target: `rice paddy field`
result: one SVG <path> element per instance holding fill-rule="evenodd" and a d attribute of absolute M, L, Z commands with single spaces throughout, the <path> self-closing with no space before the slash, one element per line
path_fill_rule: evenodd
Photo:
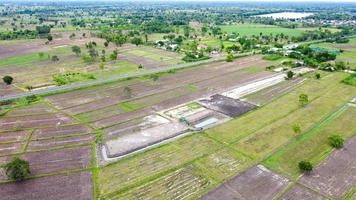
<path fill-rule="evenodd" d="M 246 23 L 246 24 L 226 25 L 220 26 L 221 29 L 223 33 L 237 33 L 242 36 L 247 36 L 258 35 L 261 33 L 264 35 L 268 35 L 272 34 L 274 35 L 284 33 L 282 34 L 287 35 L 291 37 L 294 36 L 300 36 L 303 32 L 303 30 L 285 28 L 276 26 L 268 25 L 256 24 L 252 24 Z"/>
<path fill-rule="evenodd" d="M 270 76 L 271 72 L 249 69 L 259 65 L 262 69 L 274 62 L 263 60 L 260 55 L 237 59 L 232 63 L 220 62 L 160 75 L 156 81 L 145 77 L 77 90 L 66 93 L 51 95 L 29 105 L 12 108 L 4 116 L 0 117 L 1 136 L 0 151 L 0 162 L 4 165 L 12 156 L 17 155 L 30 161 L 34 185 L 39 186 L 45 183 L 51 184 L 61 180 L 72 180 L 74 185 L 64 188 L 68 194 L 81 190 L 80 197 L 92 193 L 86 198 L 131 199 L 210 199 L 222 192 L 227 195 L 231 194 L 224 187 L 242 188 L 233 190 L 243 196 L 249 194 L 259 198 L 262 193 L 247 192 L 239 182 L 247 179 L 251 185 L 255 185 L 255 181 L 263 181 L 274 187 L 261 186 L 261 190 L 269 193 L 268 197 L 287 197 L 299 191 L 309 192 L 317 197 L 328 197 L 328 194 L 317 189 L 318 179 L 300 178 L 301 173 L 296 166 L 300 159 L 309 159 L 316 167 L 335 152 L 327 143 L 328 137 L 336 133 L 341 134 L 347 141 L 355 135 L 356 128 L 352 122 L 356 115 L 354 103 L 350 103 L 356 92 L 355 87 L 340 82 L 349 75 L 338 72 L 331 73 L 321 72 L 322 78 L 318 80 L 309 75 L 271 86 L 246 96 L 242 100 L 261 105 L 255 109 L 216 126 L 130 156 L 107 163 L 102 163 L 97 156 L 101 145 L 96 143 L 97 139 L 110 140 L 123 130 L 135 130 L 136 124 L 142 124 L 142 118 L 158 111 L 173 108 L 181 104 L 262 78 Z M 0 192 L 8 195 L 16 183 L 10 182 L 2 174 Z M 330 196 L 337 197 L 350 195 L 350 185 L 342 185 L 342 191 Z M 309 96 L 309 104 L 301 107 L 298 98 L 302 92 Z M 49 186 L 42 186 L 44 190 L 36 192 L 38 199 L 45 191 L 52 190 Z M 29 188 L 18 194 L 26 196 L 33 185 L 23 186 Z M 192 109 L 203 109 L 197 103 L 190 103 Z M 296 132 L 292 129 L 296 124 L 302 131 Z M 314 190 L 310 191 L 302 185 L 306 183 Z M 58 192 L 56 198 L 67 197 Z M 82 188 L 77 188 L 74 183 L 80 184 Z M 175 80 L 184 80 L 177 85 Z M 320 174 L 328 168 L 321 168 Z M 130 92 L 123 89 L 129 86 Z M 278 180 L 271 178 L 278 176 Z M 139 51 L 129 53 L 135 54 Z"/>

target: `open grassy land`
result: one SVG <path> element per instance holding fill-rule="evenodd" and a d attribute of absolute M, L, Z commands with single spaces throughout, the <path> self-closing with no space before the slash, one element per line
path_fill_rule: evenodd
<path fill-rule="evenodd" d="M 293 144 L 305 137 L 313 138 L 315 142 L 310 143 L 312 147 L 304 149 L 305 153 L 309 149 L 319 158 L 323 152 L 330 151 L 328 147 L 323 147 L 319 150 L 314 151 L 325 139 L 315 138 L 318 134 L 309 134 L 317 130 L 326 130 L 329 126 L 328 134 L 348 129 L 343 136 L 350 136 L 355 126 L 343 127 L 342 124 L 349 121 L 356 115 L 351 108 L 340 108 L 353 97 L 356 88 L 339 83 L 348 75 L 341 73 L 331 73 L 323 76 L 322 80 L 309 79 L 292 91 L 256 110 L 202 133 L 198 133 L 176 141 L 122 160 L 100 168 L 97 181 L 97 189 L 101 196 L 117 199 L 151 198 L 158 199 L 190 199 L 195 198 L 214 188 L 224 181 L 240 172 L 257 163 L 287 144 Z M 302 92 L 309 95 L 310 103 L 305 107 L 299 106 L 298 97 Z M 295 133 L 291 127 L 297 123 L 301 128 L 301 132 Z"/>
<path fill-rule="evenodd" d="M 332 147 L 328 143 L 328 137 L 337 134 L 347 139 L 356 133 L 356 128 L 353 123 L 353 121 L 356 115 L 356 108 L 353 106 L 344 105 L 334 113 L 326 118 L 320 123 L 316 125 L 299 137 L 292 143 L 286 146 L 266 160 L 262 163 L 266 166 L 289 177 L 297 178 L 299 176 L 300 172 L 296 164 L 302 160 L 309 160 L 315 167 L 322 160 L 332 151 Z"/>
<path fill-rule="evenodd" d="M 102 43 L 97 41 L 97 46 L 95 49 L 100 53 L 95 61 L 84 61 L 82 56 L 87 54 L 88 50 L 82 42 L 78 45 L 81 49 L 82 53 L 78 56 L 73 53 L 71 49 L 72 45 L 45 45 L 41 43 L 31 44 L 27 44 L 24 48 L 19 40 L 16 44 L 4 44 L 4 46 L 0 46 L 0 54 L 8 56 L 0 59 L 0 74 L 5 74 L 14 77 L 14 83 L 18 86 L 22 88 L 29 86 L 36 88 L 44 87 L 55 84 L 59 85 L 85 81 L 93 79 L 100 79 L 116 75 L 120 75 L 139 71 L 151 68 L 175 65 L 183 62 L 179 54 L 158 49 L 152 47 L 127 45 L 126 47 L 117 47 L 113 45 L 105 48 Z M 118 60 L 112 60 L 109 55 L 117 48 L 119 53 Z M 15 55 L 5 53 L 6 46 L 11 46 L 11 52 L 18 53 Z M 53 56 L 57 56 L 60 60 L 56 61 L 51 60 Z M 105 56 L 105 62 L 101 62 L 102 56 Z M 25 51 L 20 49 L 26 48 L 30 48 Z M 105 55 L 102 54 L 102 50 L 105 50 Z M 141 68 L 137 67 L 142 64 Z M 5 54 L 1 54 L 2 50 Z M 77 42 L 74 39 L 73 43 Z"/>
<path fill-rule="evenodd" d="M 275 26 L 270 25 L 254 24 L 238 24 L 236 25 L 226 25 L 220 26 L 222 30 L 222 32 L 233 33 L 233 32 L 238 33 L 242 36 L 247 36 L 258 35 L 261 33 L 264 35 L 268 35 L 272 34 L 274 35 L 282 33 L 285 35 L 292 36 L 299 36 L 301 35 L 303 31 L 296 29 L 291 29 Z"/>

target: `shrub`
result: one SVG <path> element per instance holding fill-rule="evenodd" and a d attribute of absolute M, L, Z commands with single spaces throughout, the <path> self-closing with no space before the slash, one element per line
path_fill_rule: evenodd
<path fill-rule="evenodd" d="M 226 58 L 226 62 L 232 62 L 233 60 L 233 55 L 230 53 L 229 53 Z"/>
<path fill-rule="evenodd" d="M 15 157 L 9 163 L 5 164 L 4 168 L 7 176 L 11 179 L 17 181 L 22 181 L 29 177 L 30 173 L 30 169 L 28 161 L 20 159 L 21 158 Z"/>
<path fill-rule="evenodd" d="M 303 172 L 309 172 L 313 170 L 313 168 L 312 164 L 308 161 L 302 161 L 298 163 L 298 165 L 299 169 Z"/>
<path fill-rule="evenodd" d="M 54 63 L 55 62 L 59 61 L 59 59 L 57 55 L 53 55 L 51 59 Z"/>
<path fill-rule="evenodd" d="M 329 143 L 333 148 L 338 148 L 336 149 L 342 148 L 344 143 L 344 139 L 339 135 L 332 135 L 334 136 L 330 136 L 329 139 L 328 137 Z"/>
<path fill-rule="evenodd" d="M 316 73 L 315 76 L 316 79 L 320 79 L 321 77 L 320 73 Z"/>
<path fill-rule="evenodd" d="M 289 80 L 293 78 L 295 74 L 293 73 L 295 72 L 289 71 L 287 73 L 287 78 L 285 79 Z"/>
<path fill-rule="evenodd" d="M 10 76 L 5 76 L 4 75 L 3 80 L 7 85 L 9 85 L 13 82 L 13 78 Z"/>
<path fill-rule="evenodd" d="M 306 106 L 309 102 L 308 95 L 304 94 L 300 94 L 299 99 L 300 105 L 302 106 Z"/>

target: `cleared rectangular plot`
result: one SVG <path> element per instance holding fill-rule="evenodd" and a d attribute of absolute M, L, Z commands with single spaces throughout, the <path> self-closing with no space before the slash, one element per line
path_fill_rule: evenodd
<path fill-rule="evenodd" d="M 279 198 L 279 200 L 325 200 L 327 199 L 323 196 L 314 191 L 307 188 L 301 185 L 297 184 L 296 184 Z"/>
<path fill-rule="evenodd" d="M 50 114 L 33 115 L 23 116 L 11 117 L 7 117 L 5 116 L 4 118 L 0 119 L 0 129 L 3 130 L 10 130 L 26 128 L 33 128 L 49 126 L 56 126 L 69 124 L 74 123 L 73 119 L 61 113 L 48 113 Z"/>
<path fill-rule="evenodd" d="M 111 130 L 110 137 L 112 137 L 105 142 L 105 151 L 108 157 L 110 158 L 124 155 L 146 147 L 155 144 L 182 134 L 186 132 L 187 128 L 185 125 L 176 121 L 172 122 L 160 116 L 155 115 L 145 117 L 147 118 L 144 122 L 132 127 L 127 127 L 122 129 L 116 130 Z M 117 135 L 115 138 L 113 134 Z"/>
<path fill-rule="evenodd" d="M 298 78 L 288 81 L 282 81 L 282 82 L 259 91 L 244 97 L 245 100 L 254 104 L 259 105 L 263 105 L 269 102 L 274 99 L 275 99 L 292 90 L 296 87 L 304 82 L 306 80 L 303 78 Z"/>
<path fill-rule="evenodd" d="M 32 179 L 21 182 L 16 182 L 6 183 L 0 184 L 0 193 L 1 199 L 12 200 L 40 200 L 44 199 L 59 200 L 89 200 L 93 199 L 93 191 L 92 176 L 91 172 L 86 171 L 72 174 L 67 174 L 52 176 L 45 177 Z"/>
<path fill-rule="evenodd" d="M 142 154 L 139 154 L 133 157 L 121 160 L 116 163 L 106 166 L 100 169 L 98 180 L 101 194 L 106 195 L 113 192 L 118 191 L 130 186 L 138 183 L 143 180 L 157 175 L 168 170 L 215 151 L 221 147 L 221 146 L 212 140 L 197 134 L 189 136 L 182 139 L 160 147 L 155 149 L 150 150 Z"/>
<path fill-rule="evenodd" d="M 25 140 L 29 132 L 30 131 L 11 131 L 9 132 L 1 132 L 0 135 L 0 142 L 4 142 L 2 143 L 9 142 L 20 142 Z"/>
<path fill-rule="evenodd" d="M 300 180 L 304 183 L 313 188 L 323 193 L 336 199 L 341 199 L 352 187 L 356 185 L 356 167 L 356 137 L 354 137 L 348 141 L 342 149 L 336 150 L 330 154 L 328 158 L 324 160 L 321 164 L 316 167 L 310 175 L 306 175 L 302 176 Z"/>
<path fill-rule="evenodd" d="M 36 175 L 52 173 L 63 171 L 87 168 L 91 167 L 91 157 L 92 155 L 90 146 L 83 147 L 74 148 L 66 149 L 55 150 L 47 151 L 42 151 L 30 153 L 23 154 L 19 156 L 29 162 L 31 171 L 31 175 Z M 2 157 L 0 160 L 0 164 L 3 164 L 11 160 L 11 157 Z"/>
<path fill-rule="evenodd" d="M 356 107 L 346 105 L 333 113 L 317 126 L 310 130 L 297 140 L 276 153 L 263 162 L 266 166 L 276 171 L 296 178 L 300 175 L 300 171 L 298 167 L 298 162 L 302 160 L 308 160 L 315 166 L 321 162 L 332 150 L 332 148 L 329 144 L 328 138 L 333 135 L 337 134 L 345 138 L 351 137 L 356 132 L 356 126 L 354 122 L 356 115 Z"/>
<path fill-rule="evenodd" d="M 90 133 L 94 131 L 89 127 L 84 125 L 77 124 L 79 125 L 63 126 L 58 126 L 47 128 L 36 129 L 32 134 L 32 139 L 55 138 L 58 137 L 63 137 L 75 134 Z"/>
<path fill-rule="evenodd" d="M 23 143 L 11 143 L 9 144 L 0 144 L 0 155 L 5 155 L 10 154 L 17 153 L 21 152 L 23 147 Z"/>
<path fill-rule="evenodd" d="M 206 194 L 199 199 L 204 200 L 214 200 L 218 199 L 231 200 L 235 199 L 248 200 L 269 200 L 273 198 L 276 194 L 288 185 L 289 180 L 279 175 L 274 173 L 261 165 L 256 165 L 258 166 L 253 167 L 232 179 L 226 182 L 218 188 Z"/>
<path fill-rule="evenodd" d="M 253 160 L 247 157 L 228 148 L 224 148 L 222 149 L 195 162 L 194 161 L 194 166 L 199 167 L 203 173 L 208 174 L 216 180 L 220 181 L 224 181 L 244 170 L 252 164 Z"/>
<path fill-rule="evenodd" d="M 6 116 L 18 116 L 33 115 L 49 113 L 53 113 L 54 111 L 54 110 L 50 108 L 44 103 L 38 103 L 33 105 L 27 106 L 26 106 L 22 108 L 15 109 L 7 113 Z"/>
<path fill-rule="evenodd" d="M 231 117 L 235 117 L 243 114 L 255 108 L 256 108 L 256 106 L 250 103 L 234 99 L 221 95 L 216 95 L 210 96 L 210 99 L 207 99 L 199 100 L 200 104 L 201 103 L 206 107 L 213 110 L 223 113 Z"/>
<path fill-rule="evenodd" d="M 87 134 L 85 135 L 81 135 L 69 137 L 57 138 L 41 140 L 31 140 L 28 145 L 27 148 L 28 151 L 41 150 L 68 146 L 88 144 L 95 140 L 95 135 L 93 134 Z"/>
<path fill-rule="evenodd" d="M 347 75 L 340 73 L 333 73 L 320 80 L 308 80 L 303 84 L 299 87 L 293 90 L 289 93 L 281 97 L 278 101 L 274 101 L 264 106 L 253 112 L 248 113 L 240 117 L 223 124 L 215 127 L 206 131 L 209 135 L 219 140 L 224 142 L 231 143 L 240 139 L 272 123 L 273 122 L 286 116 L 300 107 L 298 100 L 299 95 L 302 93 L 308 94 L 309 98 L 309 101 L 312 101 L 321 95 L 325 93 L 331 89 L 336 87 L 340 87 L 339 85 L 334 83 L 338 83 Z"/>
<path fill-rule="evenodd" d="M 115 199 L 163 199 L 170 199 L 174 200 L 191 199 L 196 196 L 200 193 L 208 188 L 211 182 L 196 170 L 193 166 L 189 165 L 159 178 L 149 183 L 139 187 L 131 190 L 125 194 L 118 196 L 112 198 Z"/>

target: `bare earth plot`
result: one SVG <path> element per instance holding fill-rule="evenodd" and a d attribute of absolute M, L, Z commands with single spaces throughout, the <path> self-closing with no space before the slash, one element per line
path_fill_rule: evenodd
<path fill-rule="evenodd" d="M 89 171 L 92 166 L 92 145 L 95 138 L 94 131 L 88 126 L 79 124 L 72 118 L 64 114 L 52 109 L 43 102 L 40 102 L 15 108 L 4 115 L 0 117 L 0 166 L 8 162 L 15 156 L 22 158 L 29 161 L 31 173 L 31 179 L 21 183 L 10 182 L 5 174 L 3 169 L 0 170 L 0 195 L 6 199 L 28 199 L 32 200 L 53 198 L 54 199 L 92 199 L 93 193 L 92 175 Z"/>
<path fill-rule="evenodd" d="M 220 199 L 231 200 L 235 199 L 248 200 L 268 200 L 273 198 L 277 193 L 288 185 L 289 180 L 279 175 L 274 173 L 261 165 L 256 165 L 258 166 L 253 167 L 232 179 L 228 181 L 218 188 L 213 191 L 208 193 L 199 199 L 206 200 L 211 200 Z"/>
<path fill-rule="evenodd" d="M 356 137 L 354 137 L 345 144 L 345 147 L 339 150 L 335 150 L 331 155 L 318 166 L 316 167 L 310 175 L 305 175 L 299 180 L 302 182 L 326 195 L 330 196 L 336 199 L 340 199 L 349 191 L 355 186 L 356 182 L 356 176 L 355 178 L 356 170 Z"/>
<path fill-rule="evenodd" d="M 205 99 L 198 101 L 201 103 L 205 106 L 211 109 L 225 114 L 231 117 L 235 117 L 247 112 L 255 108 L 256 108 L 256 106 L 250 103 L 238 100 L 233 99 L 225 96 L 219 95 L 215 95 L 211 96 L 211 99 Z"/>
<path fill-rule="evenodd" d="M 1 198 L 9 200 L 37 200 L 41 199 L 62 200 L 64 199 L 69 200 L 76 200 L 80 199 L 87 200 L 91 200 L 93 195 L 92 177 L 91 172 L 86 171 L 73 174 L 67 174 L 44 177 L 28 180 L 24 182 L 14 183 L 6 183 L 0 185 L 0 190 Z"/>
<path fill-rule="evenodd" d="M 319 194 L 314 191 L 299 184 L 296 184 L 279 198 L 279 200 L 326 200 L 327 198 Z"/>

